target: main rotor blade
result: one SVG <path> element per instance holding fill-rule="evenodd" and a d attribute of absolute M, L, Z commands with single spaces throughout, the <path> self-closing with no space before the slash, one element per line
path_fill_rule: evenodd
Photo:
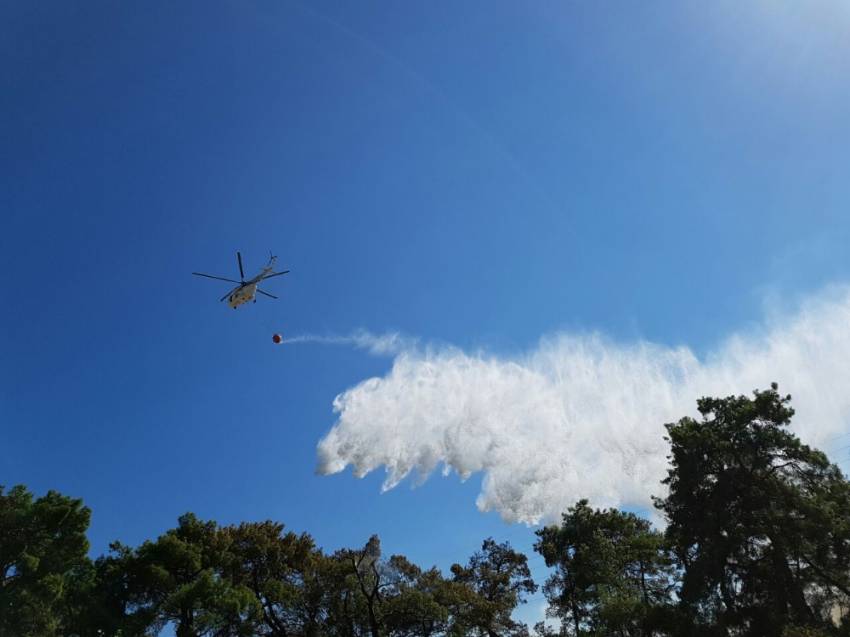
<path fill-rule="evenodd" d="M 242 262 L 241 255 L 239 251 L 237 251 L 237 256 L 239 267 L 241 280 L 244 282 L 244 274 Z"/>
<path fill-rule="evenodd" d="M 239 283 L 241 282 L 227 278 L 215 276 L 197 272 L 192 272 L 193 275 L 195 275 L 213 279 L 225 281 L 235 283 Z"/>
<path fill-rule="evenodd" d="M 278 297 L 268 293 L 258 288 L 256 288 L 256 291 L 259 293 L 274 299 L 278 299 Z"/>
<path fill-rule="evenodd" d="M 263 277 L 262 280 L 286 274 L 290 272 L 291 271 L 287 270 L 285 271 L 268 275 Z"/>
<path fill-rule="evenodd" d="M 242 287 L 241 285 L 231 290 L 220 299 L 220 301 L 224 301 L 225 300 Z"/>

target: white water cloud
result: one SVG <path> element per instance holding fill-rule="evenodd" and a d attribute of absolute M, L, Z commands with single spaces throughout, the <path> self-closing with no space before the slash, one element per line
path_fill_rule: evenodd
<path fill-rule="evenodd" d="M 663 424 L 696 413 L 695 401 L 699 396 L 741 394 L 779 381 L 781 393 L 791 392 L 797 414 L 792 427 L 806 443 L 825 448 L 848 430 L 850 423 L 850 290 L 844 289 L 805 302 L 793 315 L 768 319 L 757 329 L 733 335 L 700 361 L 688 347 L 670 347 L 644 342 L 622 345 L 597 334 L 582 335 L 560 334 L 542 339 L 534 351 L 510 358 L 443 347 L 419 347 L 392 334 L 378 352 L 396 354 L 391 370 L 384 377 L 368 379 L 339 395 L 333 403 L 339 421 L 318 444 L 319 471 L 325 475 L 340 472 L 350 465 L 358 478 L 382 466 L 387 472 L 383 490 L 391 489 L 412 473 L 422 481 L 437 468 L 465 477 L 483 471 L 483 484 L 476 504 L 481 511 L 497 510 L 506 521 L 532 524 L 554 520 L 579 498 L 588 497 L 595 506 L 651 507 L 650 495 L 661 495 L 667 464 Z"/>
<path fill-rule="evenodd" d="M 416 340 L 404 336 L 396 332 L 377 335 L 365 330 L 358 330 L 348 335 L 326 335 L 304 334 L 285 339 L 282 344 L 310 344 L 350 346 L 365 350 L 376 356 L 391 356 L 416 347 Z"/>

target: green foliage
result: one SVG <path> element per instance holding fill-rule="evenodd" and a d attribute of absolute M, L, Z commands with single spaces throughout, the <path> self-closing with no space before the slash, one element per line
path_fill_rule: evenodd
<path fill-rule="evenodd" d="M 794 412 L 789 406 L 790 396 L 780 397 L 775 383 L 770 390 L 754 393 L 754 397 L 704 398 L 697 402 L 702 420 L 686 418 L 667 426 L 672 453 L 668 475 L 669 497 L 656 503 L 668 519 L 667 536 L 684 571 L 681 593 L 682 604 L 695 627 L 714 626 L 719 633 L 780 637 L 790 627 L 832 630 L 831 610 L 850 594 L 850 488 L 841 473 L 821 452 L 804 445 L 786 429 Z"/>
<path fill-rule="evenodd" d="M 390 579 L 390 594 L 387 599 L 384 610 L 387 632 L 394 635 L 418 635 L 427 636 L 445 633 L 450 623 L 450 592 L 440 572 L 435 568 L 425 571 L 401 556 L 395 555 L 390 558 L 387 568 Z"/>
<path fill-rule="evenodd" d="M 783 629 L 782 637 L 829 637 L 830 632 L 809 627 L 788 626 Z"/>
<path fill-rule="evenodd" d="M 151 617 L 154 627 L 161 627 L 168 623 L 174 623 L 177 637 L 225 636 L 252 635 L 260 614 L 260 604 L 253 592 L 243 584 L 222 577 L 222 566 L 227 563 L 228 536 L 220 531 L 215 523 L 201 521 L 191 514 L 186 514 L 179 519 L 178 527 L 168 531 L 153 542 L 145 542 L 128 559 L 130 601 L 135 610 L 135 615 Z"/>
<path fill-rule="evenodd" d="M 325 618 L 324 556 L 315 548 L 312 538 L 305 534 L 283 533 L 283 524 L 268 521 L 259 523 L 246 523 L 221 529 L 227 547 L 222 564 L 222 572 L 228 580 L 251 591 L 255 598 L 260 612 L 255 634 L 272 635 L 316 635 Z"/>
<path fill-rule="evenodd" d="M 74 570 L 86 567 L 88 544 L 85 533 L 90 522 L 90 511 L 78 500 L 67 497 L 53 491 L 36 500 L 24 486 L 17 486 L 6 492 L 0 486 L 0 635 L 40 636 L 62 635 L 66 601 Z"/>
<path fill-rule="evenodd" d="M 110 545 L 110 554 L 100 557 L 94 562 L 87 562 L 85 567 L 73 571 L 67 608 L 68 620 L 68 634 L 80 637 L 129 637 L 147 634 L 147 628 L 155 623 L 155 613 L 150 609 L 136 606 L 132 601 L 134 594 L 130 588 L 131 578 L 135 578 L 134 567 L 134 551 L 130 548 L 117 542 Z"/>
<path fill-rule="evenodd" d="M 512 619 L 511 614 L 520 603 L 524 603 L 524 596 L 535 592 L 537 587 L 531 578 L 526 556 L 513 550 L 509 543 L 498 544 L 491 537 L 483 542 L 482 550 L 473 555 L 466 566 L 456 564 L 451 567 L 454 582 L 468 587 L 475 593 L 458 619 L 466 629 L 471 629 L 479 634 L 490 636 L 523 634 L 526 628 Z"/>
<path fill-rule="evenodd" d="M 547 580 L 544 591 L 550 604 L 549 614 L 560 620 L 567 634 L 632 635 L 651 635 L 659 613 L 670 605 L 675 580 L 671 560 L 660 533 L 651 529 L 649 522 L 632 514 L 611 509 L 597 510 L 591 508 L 586 500 L 581 500 L 564 515 L 560 525 L 549 526 L 537 531 L 538 541 L 535 548 L 555 572 Z"/>

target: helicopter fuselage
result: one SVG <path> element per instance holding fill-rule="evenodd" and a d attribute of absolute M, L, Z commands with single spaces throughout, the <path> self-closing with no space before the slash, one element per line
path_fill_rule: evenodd
<path fill-rule="evenodd" d="M 264 267 L 262 271 L 255 277 L 234 290 L 228 298 L 228 302 L 229 306 L 235 309 L 239 306 L 248 302 L 255 300 L 257 287 L 258 283 L 270 274 L 274 273 L 273 266 L 275 259 L 273 256 L 268 266 Z"/>
<path fill-rule="evenodd" d="M 236 289 L 228 298 L 228 304 L 234 309 L 243 304 L 253 300 L 256 295 L 256 284 L 247 284 Z"/>

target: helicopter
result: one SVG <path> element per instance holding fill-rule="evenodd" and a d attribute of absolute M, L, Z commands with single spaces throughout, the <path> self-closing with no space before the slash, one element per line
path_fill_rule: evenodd
<path fill-rule="evenodd" d="M 279 298 L 260 289 L 258 285 L 261 281 L 288 273 L 290 271 L 274 272 L 274 267 L 277 257 L 271 254 L 267 265 L 254 277 L 245 281 L 241 254 L 236 252 L 240 275 L 240 281 L 193 271 L 193 275 L 234 283 L 238 285 L 222 297 L 220 301 L 228 300 L 230 306 L 234 309 L 250 300 L 256 303 L 256 293 L 262 294 L 273 299 Z"/>

